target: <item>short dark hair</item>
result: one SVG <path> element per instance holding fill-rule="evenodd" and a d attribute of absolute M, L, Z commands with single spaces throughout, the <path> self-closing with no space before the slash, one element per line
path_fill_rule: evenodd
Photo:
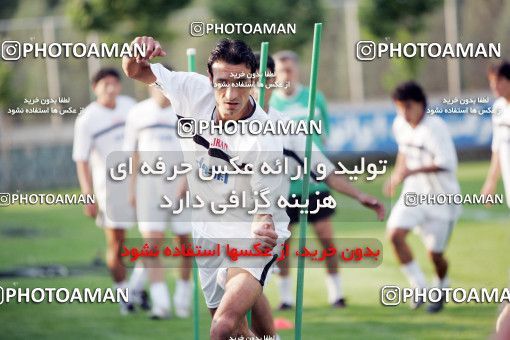
<path fill-rule="evenodd" d="M 501 77 L 503 77 L 507 79 L 508 80 L 510 80 L 510 64 L 509 62 L 505 60 L 506 61 L 502 61 L 498 68 L 497 73 L 498 78 Z"/>
<path fill-rule="evenodd" d="M 100 80 L 109 76 L 112 76 L 116 78 L 120 81 L 121 79 L 119 72 L 114 68 L 103 68 L 96 72 L 95 74 L 92 78 L 91 80 L 92 84 L 93 85 L 97 84 Z"/>
<path fill-rule="evenodd" d="M 224 39 L 219 42 L 211 52 L 207 64 L 208 70 L 212 77 L 212 66 L 214 62 L 221 61 L 234 65 L 245 64 L 249 68 L 251 73 L 255 73 L 257 68 L 257 63 L 254 55 L 251 49 L 247 44 L 240 40 Z"/>
<path fill-rule="evenodd" d="M 266 63 L 267 68 L 271 73 L 275 73 L 275 64 L 274 59 L 270 56 L 272 55 L 268 55 L 267 60 L 267 65 Z M 261 58 L 260 52 L 254 52 L 254 53 L 256 60 L 257 65 L 257 69 L 260 69 L 260 56 Z"/>
<path fill-rule="evenodd" d="M 427 99 L 425 94 L 423 90 L 420 85 L 413 81 L 407 81 L 397 86 L 393 92 L 392 97 L 393 101 L 406 101 L 410 100 L 421 103 L 423 104 L 424 110 L 427 106 Z"/>
<path fill-rule="evenodd" d="M 289 50 L 283 50 L 274 54 L 274 58 L 279 61 L 282 62 L 286 62 L 284 61 L 290 60 L 297 64 L 299 63 L 299 58 L 298 54 L 293 51 Z"/>

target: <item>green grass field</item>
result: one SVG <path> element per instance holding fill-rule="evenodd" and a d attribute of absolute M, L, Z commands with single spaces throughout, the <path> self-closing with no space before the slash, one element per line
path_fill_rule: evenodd
<path fill-rule="evenodd" d="M 407 286 L 388 243 L 384 238 L 385 224 L 381 222 L 351 222 L 360 217 L 368 221 L 368 212 L 343 198 L 337 211 L 343 222 L 335 222 L 336 237 L 376 237 L 383 241 L 385 254 L 382 266 L 374 269 L 346 269 L 342 271 L 348 306 L 345 310 L 333 310 L 327 303 L 323 269 L 307 269 L 305 276 L 303 339 L 487 339 L 493 330 L 499 307 L 495 304 L 448 304 L 443 312 L 430 316 L 424 308 L 412 312 L 407 305 L 386 308 L 380 304 L 380 289 L 384 284 Z M 61 264 L 71 267 L 86 266 L 104 253 L 104 236 L 91 219 L 86 218 L 78 206 L 16 206 L 0 208 L 0 231 L 2 242 L 0 249 L 0 270 L 5 271 L 14 267 L 50 264 Z M 163 321 L 151 321 L 142 312 L 128 316 L 120 316 L 117 304 L 18 304 L 12 303 L 0 305 L 0 338 L 9 339 L 36 338 L 109 339 L 163 338 L 172 339 L 192 339 L 192 319 L 174 319 Z M 509 257 L 506 253 L 510 239 L 509 217 L 506 205 L 486 209 L 480 206 L 464 206 L 464 212 L 453 233 L 447 253 L 450 264 L 450 278 L 452 287 L 506 287 L 509 282 Z M 78 275 L 56 278 L 0 278 L 1 287 L 65 287 L 70 288 L 111 287 L 111 280 L 105 268 Z M 485 162 L 461 163 L 459 174 L 463 193 L 478 193 L 489 164 Z M 425 256 L 424 249 L 417 237 L 413 234 L 410 239 L 417 258 L 430 280 L 433 269 Z M 204 304 L 201 300 L 201 339 L 208 339 L 210 318 Z M 265 290 L 274 307 L 277 306 L 275 277 Z M 379 196 L 381 181 L 374 184 L 363 184 L 363 188 Z M 283 317 L 294 320 L 294 311 L 274 313 L 275 317 Z M 176 270 L 169 270 L 167 274 L 172 291 Z M 293 331 L 280 331 L 282 339 L 293 339 Z M 11 230 L 23 230 L 25 235 L 13 234 Z M 138 237 L 138 230 L 132 230 L 128 236 Z"/>

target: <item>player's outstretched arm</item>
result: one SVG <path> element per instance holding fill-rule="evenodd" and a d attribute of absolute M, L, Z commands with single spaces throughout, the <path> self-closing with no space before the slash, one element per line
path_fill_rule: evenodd
<path fill-rule="evenodd" d="M 405 173 L 407 172 L 407 168 L 405 162 L 405 158 L 403 154 L 399 152 L 397 154 L 395 167 L 389 179 L 385 183 L 383 187 L 383 193 L 387 196 L 392 196 L 395 194 L 396 188 L 403 180 L 405 177 Z"/>
<path fill-rule="evenodd" d="M 136 205 L 137 173 L 135 173 L 130 175 L 129 182 L 129 202 L 132 207 L 135 209 Z M 134 168 L 135 169 L 139 169 L 140 159 L 139 152 L 135 150 L 132 154 L 132 160 Z"/>
<path fill-rule="evenodd" d="M 330 173 L 326 178 L 325 182 L 328 186 L 336 191 L 344 194 L 356 200 L 361 204 L 366 207 L 372 209 L 376 213 L 379 220 L 383 220 L 385 215 L 385 210 L 384 205 L 380 202 L 374 197 L 366 194 L 356 188 L 351 184 L 342 176 L 335 175 L 334 173 Z"/>
<path fill-rule="evenodd" d="M 93 195 L 92 175 L 91 175 L 88 161 L 77 161 L 76 164 L 77 174 L 79 183 L 80 185 L 82 195 Z M 97 214 L 97 207 L 95 203 L 89 203 L 84 206 L 85 215 L 94 218 Z"/>
<path fill-rule="evenodd" d="M 491 158 L 490 167 L 485 181 L 483 186 L 481 190 L 481 194 L 486 195 L 493 195 L 496 191 L 497 183 L 499 179 L 500 175 L 500 164 L 499 155 L 497 152 L 493 152 Z"/>
<path fill-rule="evenodd" d="M 151 84 L 155 82 L 156 78 L 150 67 L 149 60 L 159 56 L 166 56 L 166 52 L 162 48 L 158 41 L 151 37 L 141 36 L 143 37 L 137 37 L 132 41 L 131 46 L 137 44 L 141 46 L 145 46 L 145 56 L 139 55 L 135 55 L 132 57 L 124 57 L 122 64 L 123 69 L 126 75 L 130 78 L 138 80 L 147 84 Z"/>

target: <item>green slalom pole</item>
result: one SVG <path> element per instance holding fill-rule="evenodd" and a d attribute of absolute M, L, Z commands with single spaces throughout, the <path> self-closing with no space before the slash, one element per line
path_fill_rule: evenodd
<path fill-rule="evenodd" d="M 267 42 L 262 42 L 261 44 L 260 61 L 259 72 L 261 77 L 260 77 L 259 100 L 259 104 L 263 110 L 265 104 L 264 99 L 265 95 L 266 75 L 267 66 L 268 52 L 269 43 Z"/>
<path fill-rule="evenodd" d="M 308 122 L 314 119 L 316 99 L 316 92 L 318 71 L 320 46 L 322 27 L 322 23 L 316 23 L 314 29 L 313 47 L 311 67 L 311 72 L 308 105 Z M 302 336 L 303 293 L 304 289 L 304 278 L 305 258 L 301 256 L 298 259 L 297 291 L 296 296 L 295 333 L 295 340 L 301 340 Z M 305 160 L 307 170 L 304 175 L 302 190 L 301 204 L 303 204 L 309 195 L 309 186 L 311 159 L 312 136 L 309 133 L 306 137 Z M 299 243 L 299 249 L 303 250 L 306 244 L 307 214 L 300 214 Z"/>
<path fill-rule="evenodd" d="M 265 90 L 266 78 L 265 74 L 267 67 L 268 48 L 269 44 L 268 42 L 261 42 L 261 50 L 259 68 L 260 77 L 259 98 L 258 102 L 262 109 L 264 108 L 264 100 Z M 247 316 L 248 325 L 251 329 L 252 323 L 252 311 L 248 309 Z"/>
<path fill-rule="evenodd" d="M 194 339 L 199 340 L 200 321 L 199 318 L 199 281 L 197 264 L 195 259 L 193 259 L 193 271 L 192 269 L 194 285 L 193 300 L 193 325 Z M 188 48 L 186 52 L 187 53 L 188 69 L 189 72 L 196 72 L 196 49 L 192 48 Z"/>

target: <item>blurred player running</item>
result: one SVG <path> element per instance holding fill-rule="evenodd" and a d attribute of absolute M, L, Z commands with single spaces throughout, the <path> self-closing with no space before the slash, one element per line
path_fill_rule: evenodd
<path fill-rule="evenodd" d="M 498 182 L 501 175 L 502 175 L 507 204 L 510 208 L 510 150 L 509 146 L 510 136 L 510 62 L 504 61 L 497 65 L 493 65 L 489 68 L 488 77 L 490 87 L 493 94 L 496 99 L 492 108 L 492 119 L 493 133 L 491 149 L 492 153 L 489 170 L 484 184 L 481 190 L 481 194 L 486 195 L 494 195 L 496 191 Z M 497 321 L 497 330 L 496 339 L 501 340 L 510 338 L 510 304 L 507 303 L 502 306 L 502 310 Z"/>
<path fill-rule="evenodd" d="M 147 63 L 149 59 L 166 55 L 157 41 L 150 37 L 138 37 L 133 42 L 146 45 L 147 57 L 123 58 L 123 68 L 128 76 L 148 84 L 155 84 L 170 100 L 178 116 L 208 121 L 267 121 L 267 115 L 256 103 L 250 95 L 250 88 L 253 81 L 246 76 L 236 77 L 235 75 L 254 73 L 256 69 L 256 60 L 250 48 L 241 41 L 221 40 L 212 51 L 207 64 L 209 78 L 190 72 L 171 72 L 160 65 Z M 213 316 L 210 332 L 211 339 L 223 339 L 233 336 L 255 336 L 248 326 L 245 314 L 253 306 L 262 293 L 262 289 L 270 276 L 272 267 L 278 255 L 274 254 L 271 258 L 258 258 L 258 263 L 249 267 L 237 266 L 225 267 L 225 259 L 221 256 L 197 258 L 202 289 L 208 306 Z M 200 164 L 201 171 L 208 173 L 214 163 L 228 162 L 232 157 L 238 157 L 239 164 L 252 164 L 255 169 L 260 169 L 262 162 L 273 163 L 283 157 L 283 144 L 279 136 L 265 135 L 226 135 L 208 131 L 204 134 L 181 139 L 182 148 L 185 153 L 185 160 L 192 164 Z M 248 219 L 233 212 L 220 216 L 194 215 L 192 224 L 195 244 L 200 246 L 212 242 L 229 242 L 238 239 L 253 239 L 261 244 L 262 248 L 274 248 L 279 241 L 288 238 L 288 218 L 283 211 L 270 207 Z M 271 187 L 268 200 L 275 203 L 274 196 L 279 196 L 278 188 L 283 184 L 280 176 L 263 177 L 261 173 L 256 172 L 247 178 L 233 179 L 221 176 L 206 182 L 188 174 L 188 182 L 191 193 L 209 202 L 221 200 L 233 191 L 254 193 Z M 246 86 L 233 86 L 239 83 Z"/>
<path fill-rule="evenodd" d="M 76 163 L 78 178 L 82 194 L 94 194 L 97 204 L 89 204 L 85 206 L 85 215 L 96 219 L 96 224 L 104 229 L 107 243 L 106 259 L 108 267 L 115 283 L 114 288 L 127 288 L 126 273 L 120 254 L 125 235 L 125 230 L 134 223 L 120 222 L 133 210 L 129 204 L 127 196 L 127 185 L 118 186 L 116 190 L 106 190 L 106 158 L 112 152 L 122 150 L 124 134 L 125 121 L 129 111 L 135 103 L 134 99 L 119 95 L 121 91 L 120 74 L 114 69 L 108 68 L 99 70 L 92 80 L 92 87 L 97 99 L 88 105 L 78 117 L 75 123 L 73 150 L 73 159 Z M 120 206 L 125 215 L 121 217 L 107 215 L 107 204 L 115 204 Z M 129 306 L 121 303 L 121 313 L 126 315 Z"/>
<path fill-rule="evenodd" d="M 180 145 L 175 132 L 177 119 L 170 102 L 158 89 L 151 87 L 150 92 L 151 98 L 140 102 L 131 109 L 126 122 L 126 129 L 124 147 L 125 151 L 133 151 L 133 163 L 134 169 L 139 169 L 141 162 L 155 163 L 160 155 L 169 169 L 182 160 Z M 161 198 L 164 194 L 173 199 L 177 196 L 178 180 L 170 181 L 166 180 L 166 176 L 145 176 L 139 173 L 132 177 L 130 185 L 130 202 L 136 209 L 139 229 L 145 240 L 152 245 L 161 244 L 165 234 L 169 212 L 160 208 Z M 159 257 L 152 258 L 146 257 L 143 263 L 138 262 L 130 279 L 130 288 L 136 300 L 143 300 L 144 272 L 148 272 L 150 280 L 150 293 L 152 304 L 151 318 L 160 319 L 170 317 L 171 305 L 163 265 Z M 178 317 L 189 317 L 192 288 L 189 280 L 192 263 L 190 257 L 182 257 L 180 277 L 176 282 L 176 289 L 174 295 L 175 312 Z M 177 236 L 178 244 L 186 244 L 190 241 L 188 236 L 191 231 L 191 222 L 178 219 L 182 216 L 173 216 L 170 225 L 173 232 Z"/>
<path fill-rule="evenodd" d="M 342 193 L 356 200 L 361 204 L 375 211 L 379 220 L 383 219 L 385 214 L 384 207 L 377 199 L 366 194 L 360 191 L 353 186 L 342 177 L 334 174 L 335 167 L 317 146 L 313 142 L 312 147 L 312 156 L 311 169 L 317 169 L 318 164 L 322 164 L 326 166 L 327 170 L 327 177 L 321 181 L 315 181 L 314 183 L 326 184 L 328 189 L 330 188 L 340 193 Z M 283 140 L 285 156 L 294 161 L 296 166 L 303 166 L 305 158 L 306 135 L 286 135 Z M 281 300 L 280 309 L 290 309 L 294 300 L 294 294 L 289 275 L 289 259 L 286 258 L 282 261 L 278 262 L 278 266 L 283 274 L 280 283 L 280 296 Z M 345 301 L 342 294 L 339 278 L 332 274 L 327 281 L 329 303 L 336 307 L 341 307 L 345 306 Z M 289 121 L 290 117 L 286 114 L 279 111 L 270 105 L 272 96 L 275 90 L 275 86 L 268 86 L 265 92 L 264 109 L 268 114 L 270 119 L 277 121 Z M 318 235 L 323 248 L 334 247 L 333 240 L 334 232 L 331 224 L 329 229 L 326 224 L 324 228 L 319 229 Z M 327 265 L 328 269 L 331 268 L 338 270 L 338 257 L 329 257 Z M 267 69 L 270 73 L 275 74 L 275 63 L 272 57 L 268 55 Z M 268 85 L 275 85 L 275 77 L 267 77 L 267 81 Z M 252 95 L 258 99 L 259 92 L 258 88 L 253 88 Z M 288 193 L 291 182 L 289 177 L 286 192 Z M 258 64 L 260 63 L 260 54 L 256 53 Z M 315 172 L 311 177 L 312 180 L 316 178 Z M 309 215 L 309 219 L 314 220 L 313 215 Z"/>
<path fill-rule="evenodd" d="M 480 192 L 485 195 L 494 195 L 496 191 L 498 181 L 501 175 L 502 175 L 506 199 L 507 197 L 507 204 L 510 208 L 510 143 L 509 145 L 510 136 L 510 63 L 505 61 L 497 67 L 490 70 L 489 77 L 489 83 L 492 91 L 496 98 L 492 110 L 493 114 L 492 119 L 493 133 L 491 149 L 492 149 L 492 154 L 490 166 L 485 182 Z"/>
<path fill-rule="evenodd" d="M 422 88 L 414 82 L 406 82 L 396 88 L 392 96 L 398 112 L 393 125 L 393 130 L 398 146 L 398 152 L 395 168 L 389 180 L 385 183 L 384 192 L 390 196 L 394 194 L 398 185 L 403 182 L 401 195 L 391 212 L 387 225 L 388 234 L 403 272 L 414 288 L 428 288 L 425 277 L 417 262 L 413 260 L 413 255 L 406 241 L 407 234 L 414 229 L 420 234 L 435 269 L 437 277 L 435 287 L 444 288 L 450 286 L 447 275 L 448 263 L 443 255 L 460 211 L 460 207 L 455 205 L 437 205 L 431 204 L 407 205 L 406 195 L 434 194 L 456 194 L 461 192 L 456 176 L 457 160 L 455 148 L 446 124 L 438 117 L 426 115 L 427 100 Z M 440 311 L 443 307 L 444 296 L 436 303 L 431 303 L 427 310 L 432 313 Z M 418 308 L 424 301 L 419 301 L 411 307 Z"/>

